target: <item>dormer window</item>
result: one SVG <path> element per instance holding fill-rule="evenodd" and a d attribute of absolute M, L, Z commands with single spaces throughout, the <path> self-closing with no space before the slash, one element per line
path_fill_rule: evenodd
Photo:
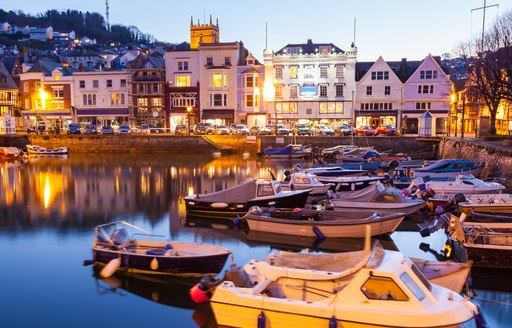
<path fill-rule="evenodd" d="M 254 65 L 254 60 L 250 59 L 252 60 L 247 60 L 246 63 L 246 65 Z"/>
<path fill-rule="evenodd" d="M 291 47 L 287 48 L 287 50 L 288 54 L 293 55 L 299 55 L 300 53 L 300 49 L 302 48 L 298 47 Z"/>

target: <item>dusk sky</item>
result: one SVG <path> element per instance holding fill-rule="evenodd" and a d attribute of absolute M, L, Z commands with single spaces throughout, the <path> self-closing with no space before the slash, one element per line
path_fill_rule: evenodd
<path fill-rule="evenodd" d="M 398 60 L 403 58 L 414 60 L 422 59 L 430 53 L 434 55 L 453 52 L 457 44 L 482 33 L 482 10 L 471 10 L 483 6 L 484 0 L 430 0 L 426 1 L 404 0 L 361 0 L 353 1 L 331 0 L 317 1 L 307 0 L 284 0 L 245 2 L 223 0 L 211 1 L 180 1 L 156 0 L 145 2 L 130 0 L 110 0 L 110 24 L 134 25 L 144 33 L 152 34 L 159 40 L 174 43 L 189 42 L 190 16 L 194 16 L 194 21 L 209 22 L 210 14 L 219 21 L 221 42 L 243 41 L 245 45 L 257 58 L 262 59 L 262 53 L 265 46 L 265 23 L 268 22 L 268 47 L 275 51 L 290 43 L 305 43 L 309 38 L 318 43 L 333 43 L 342 49 L 347 50 L 354 38 L 354 19 L 356 19 L 356 31 L 355 42 L 358 49 L 358 61 L 375 61 L 381 54 L 385 60 Z M 63 10 L 68 9 L 95 12 L 105 15 L 105 0 L 55 0 L 37 1 L 2 0 L 2 10 L 21 10 L 26 13 L 35 14 L 51 9 Z M 499 7 L 488 8 L 486 14 L 486 26 L 491 25 L 498 15 L 512 10 L 512 0 L 487 0 L 488 6 L 498 3 Z"/>

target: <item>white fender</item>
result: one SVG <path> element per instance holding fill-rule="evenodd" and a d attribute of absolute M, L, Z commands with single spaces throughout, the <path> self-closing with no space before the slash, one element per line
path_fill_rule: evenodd
<path fill-rule="evenodd" d="M 119 258 L 118 258 L 111 260 L 100 272 L 100 276 L 103 278 L 107 278 L 113 275 L 118 268 L 119 268 L 121 264 L 121 259 Z"/>
<path fill-rule="evenodd" d="M 224 208 L 229 206 L 230 205 L 226 203 L 222 203 L 218 202 L 219 203 L 213 203 L 212 202 L 211 207 L 216 208 Z"/>

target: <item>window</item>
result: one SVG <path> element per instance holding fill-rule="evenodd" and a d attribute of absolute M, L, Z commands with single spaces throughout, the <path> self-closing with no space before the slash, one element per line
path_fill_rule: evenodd
<path fill-rule="evenodd" d="M 298 68 L 297 66 L 293 66 L 291 67 L 290 68 L 290 79 L 297 79 L 298 77 Z"/>
<path fill-rule="evenodd" d="M 85 94 L 82 96 L 83 100 L 83 105 L 86 106 L 91 106 L 96 105 L 96 94 Z"/>
<path fill-rule="evenodd" d="M 209 66 L 213 66 L 213 57 L 206 57 L 207 64 L 205 65 Z"/>
<path fill-rule="evenodd" d="M 152 90 L 154 93 L 158 93 L 160 88 L 159 89 L 159 84 L 156 83 L 152 85 Z"/>
<path fill-rule="evenodd" d="M 245 86 L 248 88 L 253 88 L 255 83 L 254 84 L 255 77 L 250 75 L 245 77 Z"/>
<path fill-rule="evenodd" d="M 79 88 L 85 88 L 85 80 L 80 80 L 79 83 Z"/>
<path fill-rule="evenodd" d="M 343 97 L 343 92 L 344 86 L 341 84 L 337 84 L 336 87 L 336 97 Z"/>
<path fill-rule="evenodd" d="M 327 97 L 327 86 L 325 85 L 321 85 L 319 86 L 320 90 L 320 97 Z"/>
<path fill-rule="evenodd" d="M 434 85 L 418 85 L 418 94 L 432 94 L 434 91 Z"/>
<path fill-rule="evenodd" d="M 320 69 L 320 77 L 323 78 L 327 78 L 328 76 L 328 67 L 326 66 L 321 66 Z"/>
<path fill-rule="evenodd" d="M 214 73 L 210 75 L 210 87 L 218 88 L 227 87 L 227 74 L 225 73 Z"/>
<path fill-rule="evenodd" d="M 420 79 L 437 79 L 438 77 L 438 70 L 424 70 L 420 71 Z"/>
<path fill-rule="evenodd" d="M 253 95 L 246 95 L 246 107 L 248 108 L 252 108 L 254 105 L 254 100 Z"/>
<path fill-rule="evenodd" d="M 290 47 L 286 49 L 288 53 L 288 54 L 293 55 L 299 55 L 301 51 L 301 48 L 299 47 Z"/>
<path fill-rule="evenodd" d="M 148 106 L 148 99 L 146 98 L 139 98 L 138 97 L 137 102 L 138 107 L 147 108 Z"/>
<path fill-rule="evenodd" d="M 336 69 L 336 77 L 339 78 L 343 78 L 344 76 L 344 67 L 342 66 L 337 66 Z"/>
<path fill-rule="evenodd" d="M 176 75 L 175 78 L 175 85 L 178 87 L 186 87 L 190 86 L 190 76 L 186 75 Z"/>
<path fill-rule="evenodd" d="M 108 88 L 112 88 L 112 80 L 106 80 L 106 87 Z"/>
<path fill-rule="evenodd" d="M 290 97 L 293 98 L 297 98 L 297 87 L 296 85 L 292 85 L 291 87 L 290 85 Z"/>
<path fill-rule="evenodd" d="M 431 103 L 427 102 L 429 103 L 421 102 L 417 102 L 416 105 L 416 109 L 426 110 L 430 110 L 431 108 Z"/>
<path fill-rule="evenodd" d="M 375 71 L 371 73 L 371 79 L 374 80 L 388 80 L 389 78 L 389 72 L 387 71 Z"/>
<path fill-rule="evenodd" d="M 152 106 L 155 107 L 162 107 L 162 98 L 153 98 L 152 101 Z"/>
<path fill-rule="evenodd" d="M 23 109 L 30 109 L 30 99 L 25 99 L 25 108 Z"/>
<path fill-rule="evenodd" d="M 343 114 L 343 103 L 341 102 L 320 102 L 319 105 L 319 112 L 322 113 L 334 113 Z"/>
<path fill-rule="evenodd" d="M 53 89 L 52 87 L 53 98 L 59 100 L 63 100 L 64 96 L 64 92 L 63 87 L 54 87 Z"/>
<path fill-rule="evenodd" d="M 372 95 L 372 86 L 367 86 L 366 89 L 366 95 Z"/>
<path fill-rule="evenodd" d="M 222 94 L 214 94 L 213 97 L 213 106 L 216 107 L 221 107 L 223 102 L 222 101 Z"/>
<path fill-rule="evenodd" d="M 259 197 L 264 196 L 269 196 L 274 195 L 274 191 L 271 185 L 259 185 L 258 188 L 258 192 L 257 194 Z"/>
<path fill-rule="evenodd" d="M 179 96 L 172 99 L 172 105 L 174 108 L 177 107 L 195 107 L 195 98 L 191 97 L 183 97 Z"/>
<path fill-rule="evenodd" d="M 231 61 L 230 57 L 225 57 L 225 60 L 224 65 L 227 66 L 231 66 Z"/>
<path fill-rule="evenodd" d="M 389 86 L 385 86 L 384 94 L 386 95 L 390 95 L 391 87 Z"/>
<path fill-rule="evenodd" d="M 120 87 L 125 88 L 127 85 L 127 80 L 125 79 L 121 79 L 120 82 Z"/>
<path fill-rule="evenodd" d="M 125 103 L 125 96 L 124 94 L 116 93 L 112 93 L 111 96 L 111 105 L 124 105 Z"/>
<path fill-rule="evenodd" d="M 97 80 L 93 80 L 93 88 L 99 88 L 99 81 Z"/>
<path fill-rule="evenodd" d="M 283 95 L 283 86 L 281 85 L 275 85 L 275 96 L 276 98 L 284 96 Z"/>
<path fill-rule="evenodd" d="M 424 292 L 421 289 L 407 272 L 403 272 L 400 276 L 400 278 L 410 290 L 418 300 L 422 301 L 426 296 Z"/>
<path fill-rule="evenodd" d="M 177 62 L 178 66 L 178 71 L 188 71 L 188 61 L 179 61 Z"/>
<path fill-rule="evenodd" d="M 283 76 L 283 68 L 281 67 L 276 67 L 275 70 L 275 78 L 282 78 Z"/>
<path fill-rule="evenodd" d="M 23 85 L 23 92 L 28 92 L 29 90 L 29 86 L 28 82 L 24 82 Z"/>
<path fill-rule="evenodd" d="M 409 298 L 407 296 L 392 278 L 388 277 L 370 276 L 360 289 L 368 299 L 400 301 L 408 301 Z"/>
<path fill-rule="evenodd" d="M 329 54 L 331 51 L 331 46 L 320 46 L 319 49 L 320 49 L 320 53 L 323 54 Z"/>

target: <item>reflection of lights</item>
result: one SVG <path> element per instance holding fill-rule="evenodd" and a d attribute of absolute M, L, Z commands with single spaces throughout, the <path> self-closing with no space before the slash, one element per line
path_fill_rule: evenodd
<path fill-rule="evenodd" d="M 211 178 L 215 175 L 215 168 L 214 166 L 210 166 L 209 168 L 208 166 L 208 177 Z"/>
<path fill-rule="evenodd" d="M 177 173 L 176 167 L 172 166 L 170 169 L 171 177 L 174 178 L 176 177 L 176 173 Z"/>
<path fill-rule="evenodd" d="M 50 202 L 51 192 L 49 177 L 50 176 L 46 175 L 44 185 L 44 192 L 43 190 L 44 198 L 43 196 L 44 202 L 44 207 L 45 209 L 48 208 L 49 202 Z"/>
<path fill-rule="evenodd" d="M 194 187 L 191 185 L 189 185 L 188 188 L 188 196 L 193 195 L 194 193 Z"/>
<path fill-rule="evenodd" d="M 119 178 L 120 177 L 116 176 L 115 181 L 115 192 L 118 193 L 119 193 Z"/>

